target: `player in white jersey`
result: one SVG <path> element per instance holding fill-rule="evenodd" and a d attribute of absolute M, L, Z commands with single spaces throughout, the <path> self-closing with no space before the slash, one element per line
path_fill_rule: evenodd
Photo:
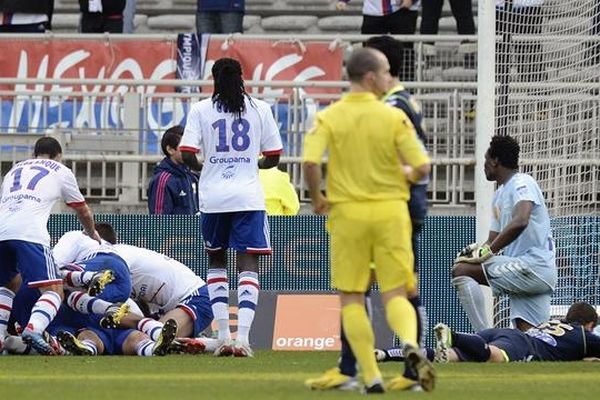
<path fill-rule="evenodd" d="M 74 209 L 87 234 L 96 240 L 100 240 L 95 230 L 92 213 L 78 187 L 75 176 L 67 167 L 60 163 L 62 148 L 56 139 L 49 137 L 42 137 L 34 144 L 34 158 L 16 163 L 3 178 L 0 203 L 0 284 L 0 349 L 5 334 L 14 296 L 22 281 L 30 287 L 39 289 L 41 295 L 33 307 L 29 321 L 23 332 L 23 340 L 29 343 L 40 353 L 51 354 L 54 350 L 43 340 L 42 333 L 55 316 L 62 301 L 63 295 L 62 279 L 57 275 L 57 270 L 49 247 L 50 241 L 47 224 L 52 207 L 60 199 Z"/>
<path fill-rule="evenodd" d="M 490 286 L 495 295 L 506 294 L 510 300 L 510 318 L 513 326 L 524 331 L 550 319 L 550 301 L 557 279 L 557 273 L 555 261 L 555 246 L 550 226 L 550 219 L 541 190 L 535 180 L 529 175 L 518 172 L 519 146 L 515 139 L 509 136 L 494 136 L 485 155 L 484 171 L 488 180 L 496 182 L 498 186 L 493 199 L 493 215 L 488 240 L 482 245 L 472 244 L 459 253 L 452 270 L 453 282 L 461 302 L 475 331 L 491 328 L 491 323 L 484 314 L 484 299 L 480 284 Z"/>
<path fill-rule="evenodd" d="M 208 291 L 206 283 L 184 264 L 163 254 L 147 249 L 125 244 L 117 244 L 117 236 L 111 224 L 101 222 L 96 225 L 98 231 L 102 238 L 113 245 L 114 250 L 126 261 L 129 268 L 132 282 L 131 297 L 138 303 L 159 316 L 159 321 L 133 313 L 128 314 L 117 323 L 112 320 L 112 309 L 101 323 L 104 327 L 117 328 L 136 328 L 150 336 L 153 340 L 157 340 L 166 321 L 173 319 L 177 325 L 176 334 L 178 338 L 185 337 L 196 337 L 209 326 L 213 318 Z"/>
<path fill-rule="evenodd" d="M 199 184 L 199 200 L 202 219 L 202 232 L 205 248 L 209 256 L 209 267 L 207 281 L 214 316 L 218 326 L 219 338 L 222 344 L 214 355 L 227 355 L 252 356 L 252 351 L 249 344 L 249 333 L 258 299 L 259 286 L 258 277 L 258 259 L 260 254 L 270 254 L 269 229 L 266 217 L 264 195 L 259 181 L 258 170 L 275 167 L 278 163 L 282 148 L 280 134 L 268 103 L 252 98 L 244 90 L 241 67 L 238 61 L 228 58 L 216 60 L 212 70 L 214 81 L 214 92 L 211 99 L 202 100 L 191 108 L 180 144 L 184 162 L 192 168 L 200 168 L 195 154 L 201 151 L 204 159 Z M 227 248 L 236 250 L 236 264 L 238 272 L 238 331 L 235 346 L 231 341 L 229 325 L 229 286 L 227 272 Z M 260 152 L 266 157 L 259 160 Z"/>

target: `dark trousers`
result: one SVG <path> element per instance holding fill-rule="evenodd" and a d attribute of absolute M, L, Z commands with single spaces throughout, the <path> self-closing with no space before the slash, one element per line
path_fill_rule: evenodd
<path fill-rule="evenodd" d="M 471 0 L 449 0 L 452 12 L 457 24 L 457 32 L 464 35 L 475 34 L 474 16 L 472 10 L 472 4 Z M 439 24 L 439 20 L 441 16 L 444 0 L 422 0 L 422 18 L 420 30 L 420 34 L 438 34 Z"/>
<path fill-rule="evenodd" d="M 363 15 L 363 20 L 361 30 L 361 34 L 372 34 L 376 35 L 393 34 L 415 34 L 418 11 L 403 8 L 396 12 L 385 16 L 377 16 Z M 403 65 L 400 67 L 399 78 L 403 82 L 415 80 L 415 58 L 413 42 L 402 42 L 403 46 Z"/>
<path fill-rule="evenodd" d="M 123 18 L 122 14 L 109 15 L 96 12 L 92 13 L 86 12 L 81 13 L 81 24 L 80 28 L 82 33 L 102 33 L 106 32 L 113 33 L 123 33 Z"/>
<path fill-rule="evenodd" d="M 0 33 L 44 33 L 47 27 L 47 23 L 41 22 L 42 23 L 29 24 L 7 25 L 0 25 Z"/>

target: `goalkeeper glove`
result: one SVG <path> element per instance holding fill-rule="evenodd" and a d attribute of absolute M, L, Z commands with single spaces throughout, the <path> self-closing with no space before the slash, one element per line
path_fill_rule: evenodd
<path fill-rule="evenodd" d="M 460 259 L 466 257 L 470 257 L 474 250 L 475 250 L 480 246 L 476 243 L 471 243 L 458 252 L 454 260 L 454 263 L 460 262 L 459 258 Z"/>
<path fill-rule="evenodd" d="M 486 244 L 479 246 L 473 250 L 471 254 L 467 256 L 458 257 L 454 262 L 463 262 L 475 264 L 480 264 L 486 261 L 495 255 L 488 244 Z"/>

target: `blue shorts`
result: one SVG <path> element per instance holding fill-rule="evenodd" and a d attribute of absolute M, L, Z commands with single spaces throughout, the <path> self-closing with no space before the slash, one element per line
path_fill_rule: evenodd
<path fill-rule="evenodd" d="M 37 288 L 63 283 L 53 258 L 51 249 L 41 244 L 19 240 L 6 240 L 0 242 L 0 286 L 4 286 L 10 282 L 18 273 L 20 273 L 24 283 L 30 287 Z"/>
<path fill-rule="evenodd" d="M 531 361 L 533 358 L 533 350 L 527 337 L 524 333 L 516 329 L 487 329 L 476 333 L 481 337 L 490 345 L 493 345 L 499 348 L 505 352 L 510 362 L 521 361 Z"/>
<path fill-rule="evenodd" d="M 123 355 L 123 345 L 128 336 L 137 330 L 131 329 L 104 329 L 98 326 L 86 328 L 96 334 L 102 342 L 104 346 L 104 355 Z"/>
<path fill-rule="evenodd" d="M 196 337 L 200 335 L 211 323 L 213 319 L 212 309 L 207 285 L 204 285 L 178 304 L 176 307 L 185 311 L 194 321 L 193 336 Z"/>
<path fill-rule="evenodd" d="M 95 297 L 113 303 L 120 302 L 124 302 L 131 296 L 132 285 L 130 271 L 125 261 L 115 253 L 99 253 L 97 256 L 76 264 L 70 264 L 69 268 L 76 266 L 81 267 L 84 271 L 95 272 L 109 269 L 113 271 L 115 279 L 109 284 L 105 288 L 100 295 Z"/>
<path fill-rule="evenodd" d="M 271 250 L 269 232 L 269 227 L 265 211 L 244 211 L 242 212 L 214 213 L 209 214 L 203 213 L 201 216 L 202 232 L 205 248 L 208 252 L 222 250 L 230 248 L 240 252 L 258 254 L 271 254 Z"/>

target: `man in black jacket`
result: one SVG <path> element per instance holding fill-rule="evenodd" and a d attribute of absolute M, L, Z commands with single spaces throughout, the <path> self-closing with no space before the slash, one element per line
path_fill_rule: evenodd
<path fill-rule="evenodd" d="M 54 0 L 0 0 L 0 33 L 44 33 L 46 29 L 51 29 L 51 22 L 54 5 Z"/>
<path fill-rule="evenodd" d="M 81 15 L 81 24 L 80 28 L 82 33 L 102 33 L 106 32 L 113 33 L 123 33 L 123 11 L 127 0 L 79 0 Z"/>

